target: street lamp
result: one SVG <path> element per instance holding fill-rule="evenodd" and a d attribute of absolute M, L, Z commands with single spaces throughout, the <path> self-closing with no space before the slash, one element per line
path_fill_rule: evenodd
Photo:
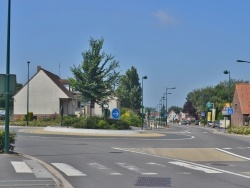
<path fill-rule="evenodd" d="M 29 61 L 27 62 L 28 68 L 28 76 L 27 89 L 27 114 L 26 118 L 27 122 L 27 127 L 29 124 L 29 115 L 28 117 L 29 111 L 29 66 L 30 62 Z"/>
<path fill-rule="evenodd" d="M 143 117 L 144 112 L 143 99 L 143 80 L 148 78 L 146 77 L 148 76 L 143 76 L 142 79 L 142 128 L 143 130 L 144 116 Z"/>
<path fill-rule="evenodd" d="M 167 124 L 168 115 L 167 102 L 167 95 L 169 94 L 173 94 L 171 93 L 166 93 L 166 122 Z"/>
<path fill-rule="evenodd" d="M 230 93 L 230 80 L 231 80 L 230 76 L 230 71 L 226 70 L 225 69 L 223 73 L 226 74 L 228 74 L 229 76 L 228 90 L 228 101 L 231 108 L 231 101 L 230 103 L 231 98 Z M 230 126 L 231 128 L 231 117 L 229 114 Z M 236 61 L 240 61 L 242 60 L 238 60 Z M 226 130 L 226 126 L 225 124 L 225 128 Z"/>
<path fill-rule="evenodd" d="M 167 101 L 167 96 L 168 94 L 172 94 L 173 93 L 168 93 L 168 90 L 171 89 L 176 89 L 176 87 L 168 88 L 166 86 L 166 115 L 167 113 L 166 121 L 167 121 L 168 114 Z M 166 123 L 167 123 L 168 122 L 166 122 Z"/>
<path fill-rule="evenodd" d="M 241 60 L 237 60 L 237 62 L 244 63 L 250 63 L 249 61 Z"/>
<path fill-rule="evenodd" d="M 6 71 L 5 88 L 5 128 L 4 149 L 4 153 L 9 153 L 9 110 L 9 100 L 10 96 L 9 92 L 10 88 L 10 68 L 10 33 L 11 9 L 11 0 L 8 0 L 8 12 L 7 29 L 7 47 L 6 64 Z"/>

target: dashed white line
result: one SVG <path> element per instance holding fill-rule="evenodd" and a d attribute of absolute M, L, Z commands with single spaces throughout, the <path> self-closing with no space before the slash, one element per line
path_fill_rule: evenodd
<path fill-rule="evenodd" d="M 202 171 L 206 173 L 224 173 L 222 172 L 211 169 L 206 168 L 194 165 L 182 162 L 168 162 L 172 164 L 173 164 L 187 168 L 195 170 Z"/>
<path fill-rule="evenodd" d="M 12 164 L 14 168 L 17 173 L 34 173 L 32 171 L 25 162 L 15 161 L 11 161 Z"/>
<path fill-rule="evenodd" d="M 53 165 L 63 172 L 68 176 L 86 176 L 86 174 L 85 174 L 71 166 L 67 164 L 63 163 L 50 163 Z"/>
<path fill-rule="evenodd" d="M 167 167 L 164 165 L 152 162 L 149 162 L 146 164 L 158 166 Z"/>
<path fill-rule="evenodd" d="M 87 164 L 91 167 L 92 167 L 100 171 L 101 171 L 106 174 L 113 175 L 122 175 L 122 174 L 115 171 L 107 167 L 97 163 L 91 163 Z"/>
<path fill-rule="evenodd" d="M 229 154 L 243 159 L 248 160 L 250 161 L 250 158 L 249 158 L 235 154 L 234 153 L 223 150 L 224 149 L 215 148 L 216 150 Z"/>
<path fill-rule="evenodd" d="M 119 166 L 123 166 L 122 167 L 132 171 L 134 171 L 143 175 L 156 175 L 159 173 L 150 172 L 144 169 L 141 169 L 137 167 L 130 164 L 124 163 L 115 163 L 119 165 Z"/>

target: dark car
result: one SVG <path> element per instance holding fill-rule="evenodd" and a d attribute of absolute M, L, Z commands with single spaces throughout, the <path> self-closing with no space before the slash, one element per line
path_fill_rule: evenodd
<path fill-rule="evenodd" d="M 182 120 L 181 123 L 181 125 L 187 125 L 187 121 L 186 120 Z"/>
<path fill-rule="evenodd" d="M 189 125 L 191 124 L 191 121 L 189 120 L 186 121 L 188 126 Z"/>

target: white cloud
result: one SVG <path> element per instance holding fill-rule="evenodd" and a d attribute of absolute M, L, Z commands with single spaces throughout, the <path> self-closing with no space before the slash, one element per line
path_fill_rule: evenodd
<path fill-rule="evenodd" d="M 161 25 L 168 25 L 177 23 L 177 20 L 176 20 L 172 17 L 170 15 L 169 16 L 167 12 L 162 10 L 159 10 L 155 12 L 154 15 L 154 16 L 158 21 Z"/>

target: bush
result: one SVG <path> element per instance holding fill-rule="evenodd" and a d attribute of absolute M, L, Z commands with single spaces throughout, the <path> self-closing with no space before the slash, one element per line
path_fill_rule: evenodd
<path fill-rule="evenodd" d="M 237 134 L 250 135 L 250 127 L 248 126 L 233 126 L 227 130 L 229 131 L 227 132 Z"/>
<path fill-rule="evenodd" d="M 9 150 L 13 151 L 14 149 L 13 143 L 14 145 L 16 138 L 16 133 L 14 132 L 10 132 L 9 135 Z M 5 136 L 5 132 L 1 130 L 0 131 L 0 153 L 3 153 L 4 152 Z"/>
<path fill-rule="evenodd" d="M 134 112 L 131 110 L 129 110 L 127 111 L 121 115 L 120 119 L 125 122 L 131 126 L 135 126 L 137 127 L 141 126 L 141 120 L 139 116 Z"/>

